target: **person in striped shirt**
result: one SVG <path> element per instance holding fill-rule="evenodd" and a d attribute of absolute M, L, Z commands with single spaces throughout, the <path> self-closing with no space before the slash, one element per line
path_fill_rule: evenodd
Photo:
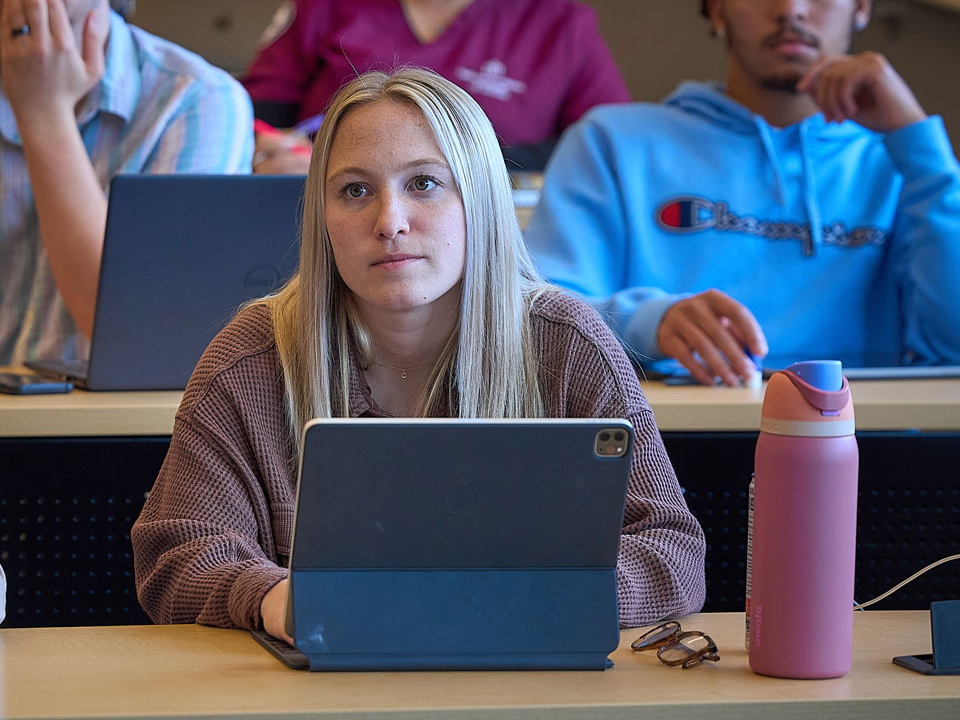
<path fill-rule="evenodd" d="M 0 366 L 38 357 L 83 358 L 87 353 L 93 324 L 110 178 L 120 173 L 249 173 L 253 148 L 252 106 L 239 83 L 195 54 L 129 25 L 109 8 L 108 0 L 0 0 L 0 198 Z"/>

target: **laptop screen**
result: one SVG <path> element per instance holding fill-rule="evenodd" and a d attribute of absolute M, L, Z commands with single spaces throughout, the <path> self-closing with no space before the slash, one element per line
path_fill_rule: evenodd
<path fill-rule="evenodd" d="M 299 227 L 304 177 L 292 176 L 190 175 L 120 175 L 112 180 L 87 383 L 88 390 L 182 390 L 205 347 L 246 301 L 275 291 L 295 271 L 299 257 Z"/>

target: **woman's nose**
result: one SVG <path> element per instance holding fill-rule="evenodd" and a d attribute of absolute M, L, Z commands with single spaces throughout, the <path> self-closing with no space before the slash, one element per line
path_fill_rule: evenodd
<path fill-rule="evenodd" d="M 378 237 L 385 239 L 392 239 L 409 231 L 409 222 L 405 205 L 400 197 L 391 193 L 381 195 L 375 231 Z"/>

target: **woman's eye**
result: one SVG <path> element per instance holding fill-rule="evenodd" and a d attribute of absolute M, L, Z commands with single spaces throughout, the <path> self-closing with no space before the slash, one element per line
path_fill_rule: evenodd
<path fill-rule="evenodd" d="M 438 185 L 436 180 L 427 176 L 419 176 L 413 180 L 412 187 L 419 192 L 424 192 L 432 189 Z"/>
<path fill-rule="evenodd" d="M 361 198 L 366 194 L 366 190 L 362 184 L 356 183 L 351 183 L 346 186 L 343 191 L 344 195 L 350 198 Z"/>

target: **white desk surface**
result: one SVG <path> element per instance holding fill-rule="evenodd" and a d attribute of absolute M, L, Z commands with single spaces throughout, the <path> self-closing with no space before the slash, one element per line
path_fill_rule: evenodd
<path fill-rule="evenodd" d="M 693 615 L 682 620 L 683 628 L 707 631 L 719 645 L 721 662 L 689 670 L 661 665 L 652 653 L 633 653 L 628 646 L 640 631 L 623 631 L 620 648 L 611 655 L 616 665 L 607 671 L 505 672 L 312 673 L 286 669 L 246 633 L 190 625 L 75 628 L 0 629 L 0 716 L 12 720 L 100 718 L 107 720 L 167 718 L 270 720 L 317 718 L 373 719 L 452 718 L 621 718 L 661 720 L 876 719 L 960 719 L 960 676 L 926 677 L 891 664 L 892 656 L 930 652 L 929 612 L 919 611 L 855 613 L 853 670 L 842 678 L 826 680 L 789 680 L 758 676 L 749 670 L 743 646 L 743 613 Z"/>

